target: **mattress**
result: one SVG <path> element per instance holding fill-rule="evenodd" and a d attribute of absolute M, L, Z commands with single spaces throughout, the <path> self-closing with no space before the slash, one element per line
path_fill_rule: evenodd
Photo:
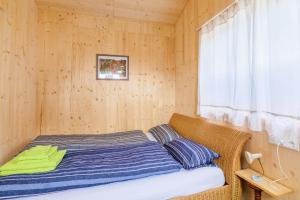
<path fill-rule="evenodd" d="M 127 200 L 159 200 L 168 199 L 177 196 L 188 195 L 219 187 L 224 185 L 225 181 L 224 175 L 221 169 L 217 167 L 205 167 L 191 170 L 186 170 L 182 169 L 181 171 L 162 175 L 157 175 L 145 178 L 113 183 L 99 186 L 69 190 L 42 195 L 23 198 L 25 200 L 83 200 L 81 199 L 97 200 L 101 199 L 108 200 L 114 200 L 118 199 Z"/>

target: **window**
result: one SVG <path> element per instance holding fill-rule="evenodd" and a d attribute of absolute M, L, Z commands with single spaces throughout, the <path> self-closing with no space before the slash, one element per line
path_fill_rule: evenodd
<path fill-rule="evenodd" d="M 300 1 L 296 0 L 239 0 L 236 4 L 203 27 L 199 33 L 200 39 L 199 62 L 199 82 L 198 114 L 207 118 L 226 121 L 238 126 L 245 126 L 256 131 L 268 131 L 270 142 L 277 144 L 281 143 L 287 147 L 299 150 L 300 116 Z"/>

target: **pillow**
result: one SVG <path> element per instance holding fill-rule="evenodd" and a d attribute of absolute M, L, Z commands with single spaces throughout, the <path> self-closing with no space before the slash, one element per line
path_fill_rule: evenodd
<path fill-rule="evenodd" d="M 149 131 L 159 143 L 164 144 L 173 140 L 176 139 L 180 138 L 179 134 L 169 125 L 167 124 L 164 124 L 157 126 L 150 129 Z"/>
<path fill-rule="evenodd" d="M 168 151 L 176 160 L 182 164 L 184 169 L 189 169 L 208 166 L 216 166 L 213 162 L 213 160 L 220 157 L 221 156 L 208 148 L 204 146 L 187 139 L 181 138 L 182 139 L 177 139 L 165 144 L 164 146 Z"/>
<path fill-rule="evenodd" d="M 149 132 L 145 133 L 146 137 L 151 141 L 157 142 L 157 141 L 153 135 Z"/>

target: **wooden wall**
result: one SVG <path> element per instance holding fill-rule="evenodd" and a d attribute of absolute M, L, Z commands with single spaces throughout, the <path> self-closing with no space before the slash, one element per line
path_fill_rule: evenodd
<path fill-rule="evenodd" d="M 175 23 L 183 8 L 187 1 L 187 0 L 137 0 L 36 0 L 37 4 L 39 5 L 56 6 L 62 8 L 73 8 L 78 9 L 86 11 L 90 13 L 95 13 L 99 14 L 125 18 L 145 21 L 158 22 L 162 22 L 171 24 Z"/>
<path fill-rule="evenodd" d="M 197 98 L 197 81 L 198 49 L 198 33 L 196 29 L 207 20 L 216 13 L 221 10 L 229 4 L 230 0 L 189 0 L 185 8 L 177 22 L 175 28 L 175 44 L 176 66 L 176 112 L 188 115 L 196 116 Z"/>
<path fill-rule="evenodd" d="M 176 24 L 175 31 L 176 72 L 176 85 L 175 89 L 176 97 L 176 104 L 175 111 L 179 113 L 191 116 L 196 116 L 197 102 L 197 81 L 198 49 L 198 32 L 195 30 L 208 19 L 224 8 L 232 2 L 231 0 L 189 0 L 184 10 Z M 269 144 L 266 133 L 252 133 L 252 139 L 247 145 L 245 149 L 254 152 L 262 152 L 264 156 L 262 160 L 267 176 L 275 178 L 281 177 L 278 167 L 276 155 L 276 146 Z M 292 188 L 296 191 L 291 194 L 277 199 L 284 200 L 293 200 L 300 199 L 300 173 L 299 169 L 300 163 L 300 153 L 282 147 L 281 151 L 283 167 L 290 177 L 289 180 L 280 182 Z M 244 187 L 244 199 L 253 199 L 252 192 L 247 189 L 247 187 Z M 256 162 L 251 168 L 260 169 Z M 268 200 L 274 199 L 266 195 L 262 198 Z M 244 161 L 244 167 L 248 167 L 246 163 Z"/>
<path fill-rule="evenodd" d="M 31 139 L 39 134 L 39 119 L 37 87 L 37 65 L 36 52 L 37 42 L 36 38 L 37 28 L 37 8 L 34 0 L 0 0 L 0 153 L 0 164 L 5 161 L 24 146 Z"/>
<path fill-rule="evenodd" d="M 175 45 L 174 26 L 165 24 L 121 19 L 113 17 L 97 15 L 73 9 L 65 9 L 46 6 L 40 6 L 38 15 L 39 37 L 39 64 L 42 68 L 40 72 L 40 82 L 44 84 L 40 89 L 43 95 L 42 108 L 42 134 L 58 134 L 98 132 L 102 133 L 138 129 L 148 130 L 152 126 L 168 121 L 175 108 L 175 70 L 174 51 Z M 129 55 L 130 60 L 129 73 L 129 81 L 104 81 L 96 80 L 96 54 L 110 54 Z"/>

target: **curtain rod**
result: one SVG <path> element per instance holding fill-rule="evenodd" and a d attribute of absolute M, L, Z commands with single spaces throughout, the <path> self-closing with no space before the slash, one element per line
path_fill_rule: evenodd
<path fill-rule="evenodd" d="M 200 31 L 202 28 L 203 27 L 215 19 L 229 9 L 237 3 L 238 3 L 239 0 L 233 0 L 235 1 L 230 4 L 224 9 L 217 14 L 213 17 L 207 21 L 195 30 Z"/>

